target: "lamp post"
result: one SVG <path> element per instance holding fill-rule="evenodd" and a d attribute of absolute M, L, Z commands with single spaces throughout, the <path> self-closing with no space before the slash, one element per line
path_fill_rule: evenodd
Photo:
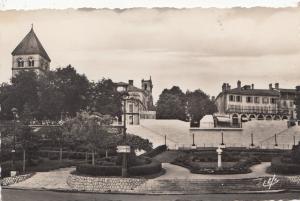
<path fill-rule="evenodd" d="M 130 146 L 128 150 L 128 147 L 126 141 L 126 129 L 127 131 L 126 124 L 126 99 L 128 95 L 127 91 L 127 87 L 128 85 L 117 86 L 117 91 L 121 93 L 122 95 L 121 100 L 122 98 L 123 104 L 123 140 L 123 146 L 119 146 L 118 148 L 118 152 L 123 154 L 122 163 L 122 177 L 127 177 L 127 153 L 131 152 L 130 151 Z"/>
<path fill-rule="evenodd" d="M 221 141 L 222 139 L 220 146 L 221 148 L 225 148 L 224 140 L 223 131 L 221 131 L 221 139 L 222 137 Z"/>
<path fill-rule="evenodd" d="M 12 164 L 11 168 L 12 168 L 11 172 L 11 176 L 15 176 L 16 174 L 15 165 L 15 161 L 16 145 L 16 122 L 18 109 L 16 108 L 12 108 L 11 111 L 13 115 L 14 126 L 13 137 L 13 142 L 12 157 Z"/>
<path fill-rule="evenodd" d="M 251 133 L 251 141 L 250 148 L 254 148 L 253 135 L 253 133 Z"/>
<path fill-rule="evenodd" d="M 277 135 L 276 133 L 274 137 L 275 143 L 275 147 L 278 147 L 277 139 Z"/>

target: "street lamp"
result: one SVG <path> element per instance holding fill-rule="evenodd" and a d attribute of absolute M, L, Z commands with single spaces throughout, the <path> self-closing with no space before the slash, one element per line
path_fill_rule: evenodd
<path fill-rule="evenodd" d="M 223 131 L 221 131 L 221 141 L 222 139 L 220 146 L 221 148 L 225 148 L 226 147 L 224 143 L 224 140 Z"/>
<path fill-rule="evenodd" d="M 127 177 L 127 153 L 131 152 L 130 151 L 130 147 L 128 145 L 127 147 L 126 138 L 126 104 L 126 100 L 128 96 L 128 94 L 127 89 L 128 85 L 121 85 L 117 87 L 117 90 L 120 94 L 121 92 L 121 98 L 123 101 L 123 138 L 123 146 L 119 146 L 118 148 L 118 152 L 123 154 L 122 167 L 122 177 Z"/>
<path fill-rule="evenodd" d="M 15 165 L 15 161 L 16 145 L 16 122 L 18 109 L 16 108 L 12 108 L 11 111 L 13 115 L 14 126 L 13 137 L 13 143 L 12 158 L 12 165 L 11 176 L 15 176 L 16 174 Z"/>

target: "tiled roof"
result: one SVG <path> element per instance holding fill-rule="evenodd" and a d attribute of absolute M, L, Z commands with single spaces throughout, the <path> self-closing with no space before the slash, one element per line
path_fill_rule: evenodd
<path fill-rule="evenodd" d="M 42 56 L 42 57 L 50 62 L 51 60 L 47 53 L 43 47 L 41 43 L 34 32 L 33 28 L 32 27 L 30 31 L 25 37 L 18 45 L 14 50 L 12 53 L 13 56 L 18 55 L 23 55 L 38 54 Z"/>
<path fill-rule="evenodd" d="M 291 93 L 296 93 L 296 89 L 280 89 L 279 88 L 280 92 Z"/>
<path fill-rule="evenodd" d="M 245 89 L 233 88 L 235 89 L 230 89 L 232 90 L 227 91 L 227 93 L 239 95 L 244 95 L 261 96 L 279 96 L 280 94 L 280 92 L 276 90 L 272 89 L 274 90 L 266 89 Z"/>

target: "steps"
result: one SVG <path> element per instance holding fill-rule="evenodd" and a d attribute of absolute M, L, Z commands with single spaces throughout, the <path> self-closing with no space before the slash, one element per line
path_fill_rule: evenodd
<path fill-rule="evenodd" d="M 153 180 L 147 183 L 142 187 L 149 192 L 156 193 L 162 193 L 166 192 L 173 193 L 191 193 L 189 194 L 198 193 L 231 193 L 246 192 L 244 191 L 250 192 L 265 191 L 270 189 L 266 185 L 264 188 L 263 184 L 264 180 L 268 180 L 268 178 L 255 178 L 253 179 L 240 179 L 232 180 L 234 179 L 220 180 L 186 180 L 182 179 L 168 180 Z M 284 183 L 279 182 L 273 185 L 270 190 L 281 190 L 285 188 Z M 300 189 L 298 185 L 298 189 Z"/>

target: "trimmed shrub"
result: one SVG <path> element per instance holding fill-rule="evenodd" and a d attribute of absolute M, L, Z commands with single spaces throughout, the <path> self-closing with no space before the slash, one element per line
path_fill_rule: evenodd
<path fill-rule="evenodd" d="M 296 174 L 300 173 L 300 164 L 290 163 L 286 163 L 282 161 L 280 157 L 276 157 L 278 158 L 273 158 L 271 165 L 271 171 L 275 173 L 284 174 Z"/>
<path fill-rule="evenodd" d="M 94 176 L 121 176 L 121 166 L 103 166 L 95 165 L 95 166 L 88 164 L 84 164 L 80 165 L 77 165 L 76 169 L 76 173 L 77 172 L 81 174 L 89 175 Z"/>
<path fill-rule="evenodd" d="M 162 170 L 162 166 L 160 162 L 156 160 L 152 159 L 151 158 L 151 162 L 148 164 L 136 166 L 130 167 L 128 170 L 130 175 L 137 176 L 149 175 L 158 173 Z"/>
<path fill-rule="evenodd" d="M 167 150 L 167 146 L 165 145 L 161 145 L 152 150 L 148 152 L 143 154 L 142 156 L 148 157 L 152 158 L 161 153 Z"/>

